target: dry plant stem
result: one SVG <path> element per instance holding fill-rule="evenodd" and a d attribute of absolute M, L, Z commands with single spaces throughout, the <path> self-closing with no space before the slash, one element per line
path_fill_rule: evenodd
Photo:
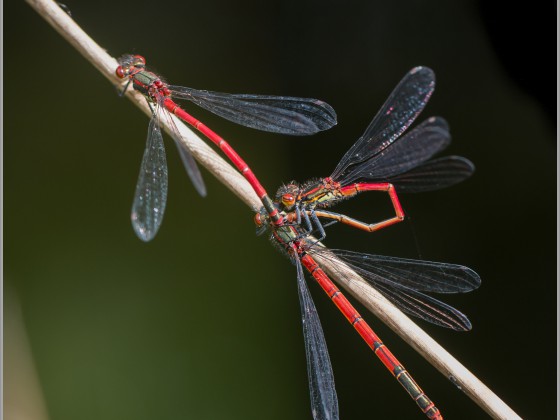
<path fill-rule="evenodd" d="M 337 263 L 337 270 L 331 269 L 333 262 L 322 259 L 317 255 L 313 256 L 333 278 L 379 318 L 388 325 L 408 343 L 470 397 L 494 419 L 520 419 L 515 413 L 489 389 L 421 329 L 350 269 L 342 277 L 340 267 L 345 264 L 341 261 Z M 116 86 L 122 88 L 122 81 L 116 77 L 114 72 L 118 64 L 114 58 L 98 45 L 54 2 L 50 0 L 25 0 L 106 77 Z M 191 151 L 194 157 L 253 210 L 260 208 L 261 203 L 246 180 L 195 134 L 179 120 L 174 120 L 187 146 Z M 148 115 L 151 115 L 145 100 L 142 95 L 130 89 L 126 95 Z"/>

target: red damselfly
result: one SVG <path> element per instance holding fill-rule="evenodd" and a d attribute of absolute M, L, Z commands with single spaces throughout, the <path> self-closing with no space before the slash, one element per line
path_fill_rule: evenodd
<path fill-rule="evenodd" d="M 323 240 L 325 233 L 317 217 L 334 220 L 364 230 L 372 232 L 404 220 L 404 213 L 396 192 L 423 192 L 447 187 L 462 181 L 472 175 L 475 166 L 468 160 L 458 156 L 448 156 L 436 159 L 431 158 L 450 144 L 449 127 L 442 117 L 430 117 L 408 133 L 403 135 L 425 106 L 435 88 L 435 76 L 431 69 L 418 66 L 405 75 L 371 122 L 364 133 L 347 152 L 329 177 L 300 184 L 292 183 L 279 190 L 275 200 L 281 202 L 284 210 L 291 213 L 287 217 L 299 223 L 302 217 L 307 228 L 311 230 L 311 217 L 319 235 L 318 240 Z M 331 212 L 324 209 L 364 191 L 388 191 L 396 215 L 378 223 L 366 223 L 341 214 Z"/>
<path fill-rule="evenodd" d="M 206 189 L 197 165 L 191 154 L 182 144 L 180 135 L 170 114 L 175 115 L 198 130 L 218 146 L 244 175 L 261 198 L 264 190 L 246 164 L 224 139 L 178 106 L 173 99 L 181 99 L 190 101 L 201 107 L 238 124 L 264 131 L 293 135 L 310 135 L 329 128 L 336 124 L 336 114 L 328 104 L 319 100 L 307 98 L 221 93 L 170 85 L 166 83 L 156 74 L 146 69 L 146 61 L 143 56 L 127 54 L 120 58 L 116 73 L 119 78 L 129 78 L 128 82 L 123 90 L 123 94 L 130 85 L 145 96 L 152 111 L 152 118 L 149 124 L 147 140 L 134 198 L 131 217 L 134 229 L 138 237 L 146 242 L 154 238 L 161 224 L 166 205 L 168 184 L 166 156 L 161 131 L 161 120 L 165 120 L 178 149 L 186 170 L 195 188 L 201 196 L 206 196 Z"/>
<path fill-rule="evenodd" d="M 441 414 L 432 402 L 316 262 L 314 254 L 352 269 L 404 312 L 441 326 L 464 332 L 472 327 L 468 318 L 456 309 L 430 296 L 425 293 L 463 293 L 476 289 L 480 284 L 480 278 L 473 270 L 459 265 L 324 249 L 311 234 L 318 232 L 324 237 L 324 229 L 318 218 L 325 218 L 373 231 L 401 220 L 404 215 L 392 182 L 402 191 L 425 191 L 449 186 L 470 176 L 475 168 L 468 160 L 454 156 L 436 159 L 430 158 L 450 142 L 447 124 L 440 118 L 431 118 L 405 136 L 400 137 L 424 107 L 433 90 L 435 79 L 432 70 L 420 67 L 410 71 L 399 84 L 358 142 L 348 151 L 331 177 L 321 181 L 308 183 L 301 187 L 294 183 L 279 188 L 275 202 L 265 197 L 262 210 L 254 216 L 260 234 L 269 227 L 272 243 L 289 256 L 296 266 L 303 325 L 313 417 L 317 419 L 338 419 L 338 406 L 331 364 L 320 322 L 303 275 L 304 266 L 373 351 L 429 418 L 442 419 Z M 389 191 L 397 216 L 379 224 L 366 224 L 340 214 L 316 210 L 333 204 L 368 189 Z M 351 183 L 361 180 L 374 181 L 369 184 Z"/>
<path fill-rule="evenodd" d="M 288 255 L 296 266 L 307 362 L 312 411 L 314 419 L 338 419 L 338 405 L 334 383 L 334 378 L 322 327 L 303 275 L 303 265 L 376 355 L 426 415 L 429 419 L 442 419 L 440 411 L 421 389 L 401 363 L 388 349 L 367 323 L 316 262 L 313 256 L 318 255 L 337 264 L 342 260 L 345 266 L 351 268 L 404 312 L 421 318 L 432 323 L 459 331 L 469 330 L 471 325 L 467 317 L 456 309 L 424 293 L 442 293 L 463 293 L 476 289 L 480 284 L 480 278 L 475 272 L 464 266 L 442 263 L 366 254 L 340 250 L 331 250 L 321 247 L 299 224 L 287 224 L 280 226 L 271 224 L 271 241 Z M 286 213 L 279 212 L 280 217 L 287 217 Z"/>

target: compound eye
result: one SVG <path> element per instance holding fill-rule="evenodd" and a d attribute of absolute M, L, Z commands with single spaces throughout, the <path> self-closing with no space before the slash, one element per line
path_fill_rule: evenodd
<path fill-rule="evenodd" d="M 134 65 L 137 66 L 144 66 L 146 63 L 146 61 L 144 57 L 140 55 L 134 55 Z"/>
<path fill-rule="evenodd" d="M 293 194 L 287 193 L 282 196 L 282 204 L 287 207 L 290 207 L 294 205 L 295 203 L 295 197 Z"/>
<path fill-rule="evenodd" d="M 262 226 L 262 219 L 260 213 L 256 213 L 254 217 L 254 222 L 258 227 Z"/>
<path fill-rule="evenodd" d="M 118 66 L 115 72 L 117 76 L 118 77 L 122 79 L 123 78 L 126 76 L 125 73 L 125 72 L 122 66 Z"/>

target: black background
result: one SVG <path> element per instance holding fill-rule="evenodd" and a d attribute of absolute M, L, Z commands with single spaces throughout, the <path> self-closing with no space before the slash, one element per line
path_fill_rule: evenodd
<path fill-rule="evenodd" d="M 293 138 L 256 132 L 231 124 L 187 104 L 187 108 L 231 141 L 271 193 L 283 182 L 328 175 L 346 150 L 357 139 L 400 78 L 415 65 L 427 65 L 436 71 L 438 87 L 422 117 L 441 115 L 449 122 L 454 140 L 448 152 L 469 157 L 478 167 L 473 179 L 448 190 L 402 197 L 402 203 L 411 220 L 372 235 L 335 225 L 325 243 L 334 248 L 465 264 L 482 275 L 482 287 L 474 293 L 444 299 L 468 314 L 474 330 L 459 334 L 421 323 L 429 333 L 524 418 L 554 418 L 556 403 L 556 200 L 555 3 L 501 7 L 466 1 L 331 2 L 125 1 L 66 2 L 74 18 L 109 54 L 140 53 L 172 83 L 219 91 L 319 97 L 337 109 L 339 125 L 311 138 Z M 203 200 L 193 191 L 171 143 L 167 143 L 171 188 L 163 227 L 154 241 L 146 245 L 135 238 L 128 218 L 148 121 L 129 101 L 119 98 L 111 85 L 28 6 L 21 1 L 4 4 L 4 276 L 7 295 L 19 298 L 49 415 L 54 419 L 180 419 L 310 419 L 306 373 L 294 268 L 261 238 L 255 238 L 249 210 L 205 171 L 210 196 Z M 317 288 L 311 284 L 331 354 L 342 418 L 422 418 L 415 406 Z M 367 318 L 448 419 L 485 418 L 483 411 L 370 314 Z M 373 222 L 391 211 L 385 194 L 368 194 L 345 204 L 339 210 Z"/>

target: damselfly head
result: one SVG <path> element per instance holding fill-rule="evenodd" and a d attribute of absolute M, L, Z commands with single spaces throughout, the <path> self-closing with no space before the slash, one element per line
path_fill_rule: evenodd
<path fill-rule="evenodd" d="M 289 209 L 290 208 L 295 204 L 296 198 L 292 193 L 286 193 L 282 195 L 282 200 L 281 198 L 282 203 L 285 207 Z"/>
<path fill-rule="evenodd" d="M 276 204 L 280 207 L 284 207 L 280 210 L 291 210 L 296 203 L 299 195 L 300 189 L 299 184 L 293 181 L 287 184 L 286 184 L 279 188 L 276 194 L 275 198 Z"/>
<path fill-rule="evenodd" d="M 144 57 L 139 55 L 125 54 L 118 59 L 119 66 L 117 68 L 115 74 L 120 78 L 124 78 L 130 75 L 134 70 L 139 71 L 139 69 L 143 69 L 145 67 L 146 61 Z"/>

